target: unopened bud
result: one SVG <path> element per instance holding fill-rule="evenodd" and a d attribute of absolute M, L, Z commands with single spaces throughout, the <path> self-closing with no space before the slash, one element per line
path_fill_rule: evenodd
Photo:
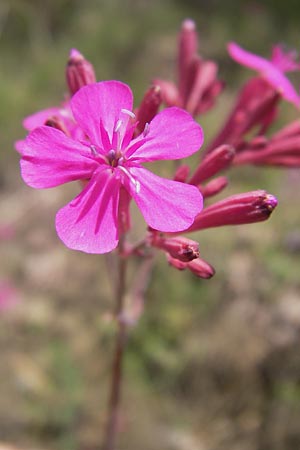
<path fill-rule="evenodd" d="M 71 95 L 73 95 L 82 87 L 89 84 L 96 82 L 96 78 L 93 65 L 89 61 L 84 58 L 82 54 L 75 49 L 71 50 L 66 70 L 66 78 L 68 87 Z"/>
<path fill-rule="evenodd" d="M 192 260 L 194 261 L 187 262 L 183 262 L 171 257 L 169 254 L 167 258 L 169 263 L 169 264 L 178 270 L 182 270 L 181 271 L 186 269 L 190 270 L 193 274 L 200 278 L 204 279 L 208 279 L 212 277 L 215 273 L 215 271 L 213 267 L 208 263 L 204 260 L 198 257 L 199 258 Z"/>
<path fill-rule="evenodd" d="M 150 242 L 153 247 L 159 248 L 167 252 L 172 257 L 180 261 L 184 262 L 188 262 L 194 259 L 199 257 L 199 244 L 196 242 L 187 238 L 180 236 L 172 238 L 167 238 L 159 236 L 160 235 L 153 234 Z"/>
<path fill-rule="evenodd" d="M 230 166 L 235 155 L 235 151 L 233 147 L 229 145 L 224 144 L 215 149 L 205 156 L 203 160 L 199 165 L 194 174 L 189 182 L 191 184 L 197 185 L 205 180 L 210 178 L 217 173 L 226 168 Z"/>
<path fill-rule="evenodd" d="M 162 102 L 161 88 L 157 85 L 153 85 L 147 90 L 139 107 L 136 116 L 138 124 L 136 130 L 136 134 L 140 134 L 144 129 L 146 124 L 150 122 L 154 117 L 157 113 Z"/>
<path fill-rule="evenodd" d="M 197 34 L 195 22 L 190 19 L 187 19 L 183 21 L 181 29 L 179 36 L 178 45 L 179 50 L 178 57 L 178 69 L 179 91 L 180 96 L 183 104 L 185 104 L 187 95 L 189 88 L 189 81 L 190 76 L 189 71 L 191 62 L 197 52 Z"/>
<path fill-rule="evenodd" d="M 178 167 L 174 176 L 174 181 L 185 182 L 186 182 L 187 179 L 189 175 L 189 170 L 190 172 L 189 166 L 185 165 L 182 165 Z"/>
<path fill-rule="evenodd" d="M 199 186 L 200 191 L 205 199 L 206 198 L 216 195 L 222 191 L 228 184 L 228 180 L 225 176 L 220 176 L 210 181 L 204 186 Z"/>
<path fill-rule="evenodd" d="M 200 258 L 198 258 L 194 260 L 190 262 L 189 262 L 187 266 L 190 271 L 200 278 L 207 279 L 211 278 L 215 273 L 215 271 L 213 267 L 208 263 L 204 260 Z"/>
<path fill-rule="evenodd" d="M 178 270 L 180 270 L 181 271 L 186 269 L 188 264 L 189 263 L 183 262 L 177 259 L 172 257 L 168 254 L 167 255 L 167 259 L 169 264 Z"/>
<path fill-rule="evenodd" d="M 277 199 L 272 195 L 262 190 L 258 190 L 232 196 L 216 203 L 204 209 L 201 213 L 197 215 L 193 224 L 187 231 L 194 231 L 214 227 L 229 225 L 235 225 L 258 222 L 267 220 L 277 205 Z"/>

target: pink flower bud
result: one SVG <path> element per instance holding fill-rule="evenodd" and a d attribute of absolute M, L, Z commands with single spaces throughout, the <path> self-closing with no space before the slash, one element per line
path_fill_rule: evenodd
<path fill-rule="evenodd" d="M 189 175 L 189 170 L 190 172 L 189 166 L 185 165 L 182 165 L 178 167 L 174 176 L 174 180 L 177 181 L 182 182 L 186 182 L 187 179 Z"/>
<path fill-rule="evenodd" d="M 168 254 L 167 255 L 167 259 L 169 264 L 178 270 L 180 270 L 181 271 L 186 269 L 188 264 L 189 263 L 183 262 L 177 259 L 172 257 Z"/>
<path fill-rule="evenodd" d="M 200 258 L 194 259 L 193 261 L 187 262 L 183 262 L 168 255 L 168 260 L 169 264 L 178 270 L 182 270 L 181 271 L 186 269 L 190 270 L 193 274 L 200 278 L 207 279 L 211 278 L 215 273 L 215 271 L 213 267 L 208 263 L 204 260 Z"/>
<path fill-rule="evenodd" d="M 197 52 L 197 35 L 195 23 L 191 19 L 186 19 L 182 24 L 181 30 L 179 35 L 178 44 L 178 70 L 179 90 L 179 94 L 184 104 L 186 101 L 189 88 L 189 83 L 190 79 L 189 74 L 190 65 L 193 58 Z"/>
<path fill-rule="evenodd" d="M 213 267 L 208 263 L 204 260 L 200 258 L 198 258 L 188 263 L 188 269 L 197 276 L 204 279 L 208 279 L 212 277 L 215 273 L 215 271 Z"/>
<path fill-rule="evenodd" d="M 216 195 L 224 189 L 228 184 L 228 180 L 226 177 L 222 176 L 214 179 L 210 181 L 204 186 L 199 186 L 200 191 L 205 199 L 206 198 Z"/>
<path fill-rule="evenodd" d="M 217 173 L 226 168 L 230 166 L 232 161 L 235 154 L 234 148 L 229 145 L 222 145 L 215 149 L 208 154 L 199 165 L 189 182 L 191 184 L 197 185 L 205 180 L 210 178 Z"/>
<path fill-rule="evenodd" d="M 144 129 L 146 124 L 150 122 L 154 117 L 157 113 L 162 102 L 161 88 L 157 85 L 152 85 L 146 92 L 136 114 L 137 123 L 136 135 L 140 134 Z"/>
<path fill-rule="evenodd" d="M 96 78 L 93 65 L 89 61 L 84 58 L 82 54 L 75 49 L 71 50 L 66 70 L 66 77 L 67 83 L 71 96 L 75 94 L 82 86 L 96 82 Z"/>
<path fill-rule="evenodd" d="M 277 199 L 272 195 L 262 190 L 258 190 L 232 196 L 218 202 L 204 209 L 196 218 L 193 224 L 187 231 L 194 231 L 214 227 L 229 225 L 236 225 L 257 222 L 267 220 L 277 205 Z"/>
<path fill-rule="evenodd" d="M 196 242 L 184 237 L 180 236 L 172 238 L 166 238 L 161 236 L 156 233 L 153 233 L 150 242 L 152 246 L 159 248 L 165 251 L 171 255 L 174 258 L 182 262 L 187 262 L 199 257 L 199 244 Z"/>

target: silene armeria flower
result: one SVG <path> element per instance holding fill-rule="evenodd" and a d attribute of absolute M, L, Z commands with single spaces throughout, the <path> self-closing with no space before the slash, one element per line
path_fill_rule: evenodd
<path fill-rule="evenodd" d="M 189 228 L 202 208 L 202 195 L 197 187 L 176 181 L 160 178 L 143 167 L 141 163 L 168 159 L 172 160 L 184 158 L 199 150 L 203 142 L 203 133 L 201 128 L 187 112 L 176 107 L 168 108 L 157 114 L 138 137 L 132 138 L 136 124 L 133 112 L 133 96 L 129 86 L 117 81 L 107 81 L 87 85 L 81 88 L 70 100 L 70 107 L 77 125 L 82 129 L 84 138 L 68 136 L 60 130 L 49 126 L 42 126 L 35 129 L 29 134 L 22 146 L 21 170 L 24 181 L 30 186 L 36 188 L 49 188 L 76 180 L 87 180 L 86 186 L 78 196 L 58 212 L 56 218 L 56 227 L 58 235 L 67 247 L 89 253 L 103 253 L 111 251 L 118 245 L 119 235 L 119 217 L 129 205 L 128 197 L 132 197 L 141 211 L 147 224 L 152 228 L 164 232 L 178 232 Z"/>
<path fill-rule="evenodd" d="M 297 54 L 293 51 L 284 51 L 280 45 L 273 46 L 272 56 L 270 60 L 264 58 L 247 51 L 242 48 L 235 43 L 232 42 L 228 44 L 228 51 L 232 59 L 242 65 L 257 71 L 275 90 L 279 92 L 281 96 L 299 108 L 300 106 L 300 98 L 299 94 L 295 89 L 292 84 L 286 76 L 285 72 L 300 70 L 300 64 L 296 60 Z"/>

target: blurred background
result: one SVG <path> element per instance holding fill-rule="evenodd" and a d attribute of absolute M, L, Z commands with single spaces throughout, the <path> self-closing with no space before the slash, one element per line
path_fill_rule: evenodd
<path fill-rule="evenodd" d="M 55 212 L 78 192 L 78 186 L 72 185 L 38 192 L 24 185 L 19 174 L 19 156 L 14 149 L 14 141 L 23 138 L 22 119 L 35 111 L 61 103 L 66 90 L 64 70 L 70 48 L 76 48 L 94 63 L 98 79 L 119 79 L 129 83 L 134 92 L 137 105 L 152 78 L 175 78 L 177 32 L 183 18 L 192 17 L 198 25 L 200 53 L 205 57 L 216 59 L 220 66 L 220 76 L 228 85 L 214 109 L 199 119 L 208 140 L 222 123 L 233 102 L 234 94 L 251 72 L 231 62 L 226 52 L 226 43 L 232 39 L 251 51 L 268 56 L 273 43 L 282 42 L 297 49 L 300 44 L 300 3 L 296 0 L 239 1 L 235 0 L 85 0 L 2 0 L 0 4 L 0 240 L 0 441 L 31 450 L 99 450 L 104 423 L 111 354 L 115 329 L 109 318 L 111 308 L 111 289 L 102 257 L 73 252 L 64 247 L 56 236 L 54 225 Z M 162 255 L 158 259 L 147 294 L 146 311 L 139 324 L 132 332 L 125 364 L 125 381 L 119 450 L 295 450 L 300 448 L 300 361 L 299 342 L 300 320 L 300 219 L 299 204 L 300 174 L 298 170 L 243 167 L 229 172 L 230 185 L 220 197 L 253 189 L 266 189 L 279 198 L 279 206 L 267 223 L 205 231 L 198 235 L 202 257 L 215 266 L 217 274 L 208 282 L 168 267 Z M 298 113 L 292 106 L 282 103 L 278 127 L 296 118 Z"/>

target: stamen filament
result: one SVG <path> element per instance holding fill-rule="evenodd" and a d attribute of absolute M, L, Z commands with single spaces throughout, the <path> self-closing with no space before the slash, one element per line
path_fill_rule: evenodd
<path fill-rule="evenodd" d="M 141 188 L 140 183 L 139 181 L 135 179 L 125 167 L 119 165 L 118 168 L 124 172 L 122 173 L 125 173 L 133 184 L 134 184 L 136 193 L 139 194 Z"/>

